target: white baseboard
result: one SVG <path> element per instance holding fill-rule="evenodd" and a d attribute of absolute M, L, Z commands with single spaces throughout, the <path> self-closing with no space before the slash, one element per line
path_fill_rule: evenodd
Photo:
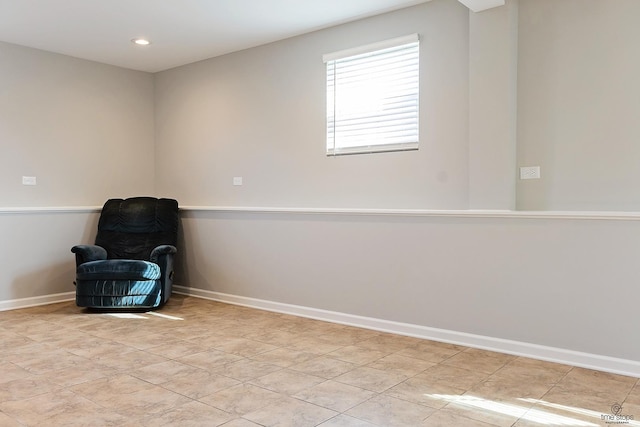
<path fill-rule="evenodd" d="M 18 309 L 44 305 L 75 300 L 75 292 L 68 292 L 62 293 L 40 296 L 19 299 L 0 301 L 0 312 L 3 311 Z"/>
<path fill-rule="evenodd" d="M 635 377 L 640 377 L 640 362 L 632 360 L 623 359 L 528 343 L 423 326 L 354 315 L 246 297 L 175 285 L 172 290 L 177 293 L 220 302 L 298 316 L 385 332 L 476 348 L 591 369 Z"/>

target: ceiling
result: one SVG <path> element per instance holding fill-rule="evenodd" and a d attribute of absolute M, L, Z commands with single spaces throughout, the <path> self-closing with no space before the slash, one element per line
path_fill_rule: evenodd
<path fill-rule="evenodd" d="M 21 45 L 141 71 L 156 72 L 347 22 L 426 2 L 430 0 L 107 0 L 0 0 L 0 41 Z M 137 46 L 130 41 L 137 37 L 146 37 L 153 43 L 145 47 Z"/>
<path fill-rule="evenodd" d="M 141 71 L 155 72 L 352 21 L 427 2 L 431 0 L 106 0 L 0 0 L 0 41 L 6 42 Z M 505 4 L 505 0 L 457 0 L 475 13 Z M 148 38 L 153 43 L 145 47 L 135 46 L 130 40 L 139 37 Z"/>

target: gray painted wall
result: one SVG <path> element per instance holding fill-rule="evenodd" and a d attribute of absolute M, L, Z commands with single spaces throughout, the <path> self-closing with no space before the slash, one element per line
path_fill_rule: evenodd
<path fill-rule="evenodd" d="M 0 238 L 0 269 L 3 273 L 0 283 L 0 301 L 27 298 L 73 291 L 74 263 L 70 248 L 75 244 L 94 241 L 95 214 L 78 212 L 2 212 L 3 208 L 26 207 L 101 206 L 107 198 L 154 193 L 155 184 L 154 119 L 153 75 L 0 42 Z M 37 186 L 22 186 L 22 176 L 36 176 Z"/>
<path fill-rule="evenodd" d="M 39 297 L 55 294 L 75 292 L 73 282 L 75 278 L 75 257 L 70 251 L 72 246 L 81 243 L 93 243 L 99 214 L 88 212 L 34 212 L 23 213 L 0 213 L 0 234 L 2 241 L 0 248 L 0 267 L 3 273 L 0 283 L 0 309 L 3 302 L 32 298 L 36 298 L 35 303 L 43 302 Z M 18 303 L 17 306 L 31 304 L 30 302 Z M 7 307 L 11 308 L 12 304 L 7 303 Z"/>
<path fill-rule="evenodd" d="M 640 222 L 566 219 L 411 217 L 281 213 L 185 212 L 182 222 L 186 247 L 180 258 L 186 269 L 177 280 L 194 288 L 338 312 L 626 359 L 640 361 L 640 344 L 632 338 L 637 332 L 637 323 L 630 320 L 640 297 L 640 288 L 635 285 L 639 272 L 637 256 L 640 251 Z"/>
<path fill-rule="evenodd" d="M 468 9 L 456 1 L 441 0 L 399 11 L 174 69 L 156 75 L 156 137 L 158 170 L 157 185 L 160 193 L 178 196 L 184 205 L 284 206 L 402 208 L 440 208 L 461 209 L 468 208 Z M 322 54 L 418 32 L 421 36 L 421 60 L 420 151 L 336 157 L 325 157 L 326 79 Z M 233 176 L 242 176 L 244 184 L 241 188 L 232 185 Z"/>
<path fill-rule="evenodd" d="M 154 115 L 153 75 L 124 69 L 0 42 L 0 165 L 0 207 L 29 206 L 101 205 L 106 198 L 154 192 Z M 22 176 L 36 176 L 37 186 L 22 186 Z"/>
<path fill-rule="evenodd" d="M 177 196 L 184 205 L 409 208 L 438 209 L 480 208 L 511 209 L 515 205 L 516 167 L 524 160 L 516 158 L 516 134 L 520 119 L 527 123 L 533 89 L 526 88 L 530 65 L 516 49 L 520 26 L 538 11 L 535 1 L 508 2 L 508 6 L 472 15 L 455 1 L 437 0 L 427 4 L 164 72 L 156 76 L 156 131 L 159 192 Z M 627 338 L 634 328 L 625 321 L 632 300 L 640 296 L 631 283 L 635 282 L 638 223 L 634 221 L 505 218 L 483 219 L 412 219 L 404 217 L 376 220 L 356 215 L 342 216 L 193 212 L 183 218 L 185 248 L 181 281 L 194 288 L 427 326 L 639 361 L 640 346 Z M 321 54 L 412 32 L 422 34 L 421 111 L 421 149 L 417 152 L 329 158 L 324 157 L 324 73 Z M 610 306 L 610 293 L 624 295 L 623 308 Z M 523 44 L 532 44 L 536 35 L 525 29 Z M 233 187 L 232 176 L 244 176 L 244 186 Z M 618 170 L 612 166 L 606 174 L 614 177 Z M 523 114 L 516 116 L 516 106 L 523 106 Z"/>
<path fill-rule="evenodd" d="M 640 167 L 640 65 L 637 44 L 640 39 L 640 28 L 636 19 L 640 14 L 640 2 L 633 0 L 520 0 L 518 86 L 518 166 L 540 165 L 542 180 L 519 181 L 517 188 L 517 208 L 524 210 L 604 210 L 634 211 L 640 209 Z"/>
<path fill-rule="evenodd" d="M 636 114 L 636 84 L 615 81 L 634 70 L 636 58 L 624 58 L 633 35 L 625 15 L 637 7 L 630 1 L 521 0 L 516 28 L 516 2 L 472 16 L 457 0 L 435 0 L 427 4 L 170 70 L 154 76 L 0 43 L 0 176 L 1 206 L 100 205 L 106 197 L 151 193 L 177 198 L 182 205 L 456 209 L 475 207 L 509 209 L 514 203 L 513 187 L 517 184 L 518 207 L 526 209 L 621 209 L 634 206 Z M 638 361 L 640 353 L 628 315 L 639 296 L 636 285 L 639 221 L 511 218 L 387 217 L 377 218 L 355 215 L 248 214 L 185 211 L 180 283 L 197 288 L 549 346 Z M 422 34 L 421 147 L 417 152 L 326 158 L 324 154 L 324 53 L 414 32 Z M 73 261 L 70 245 L 93 240 L 96 216 L 91 213 L 5 213 L 0 212 L 2 282 L 0 301 L 72 291 Z M 542 181 L 515 182 L 515 165 L 542 165 Z M 618 27 L 612 36 L 620 53 L 607 52 L 599 35 Z M 517 148 L 513 140 L 514 65 L 517 69 Z M 22 187 L 21 175 L 37 175 L 39 186 Z M 610 77 L 594 89 L 585 79 L 590 75 Z M 232 177 L 243 176 L 244 186 L 232 186 Z M 542 34 L 547 20 L 554 22 L 549 35 Z M 607 151 L 602 144 L 598 134 L 607 136 Z M 593 48 L 607 60 L 592 58 Z M 588 23 L 603 31 L 586 31 Z M 591 167 L 596 174 L 579 174 Z M 571 25 L 561 25 L 563 15 Z"/>
<path fill-rule="evenodd" d="M 516 201 L 516 127 L 517 77 L 518 1 L 510 1 L 505 6 L 469 15 L 469 149 L 468 153 L 469 169 L 469 209 L 514 209 Z"/>

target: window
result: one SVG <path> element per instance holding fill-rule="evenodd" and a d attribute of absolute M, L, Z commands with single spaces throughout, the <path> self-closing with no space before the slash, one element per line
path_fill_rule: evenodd
<path fill-rule="evenodd" d="M 324 55 L 327 71 L 327 155 L 334 155 L 418 149 L 419 69 L 419 45 L 418 34 L 410 36 Z"/>

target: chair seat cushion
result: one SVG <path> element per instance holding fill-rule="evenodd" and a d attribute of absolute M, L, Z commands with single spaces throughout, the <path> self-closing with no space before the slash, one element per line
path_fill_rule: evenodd
<path fill-rule="evenodd" d="M 88 262 L 84 263 L 77 267 L 76 276 L 77 280 L 156 280 L 160 279 L 161 275 L 160 267 L 156 264 L 151 262 L 140 260 L 126 260 L 112 259 L 110 260 L 101 260 Z"/>

